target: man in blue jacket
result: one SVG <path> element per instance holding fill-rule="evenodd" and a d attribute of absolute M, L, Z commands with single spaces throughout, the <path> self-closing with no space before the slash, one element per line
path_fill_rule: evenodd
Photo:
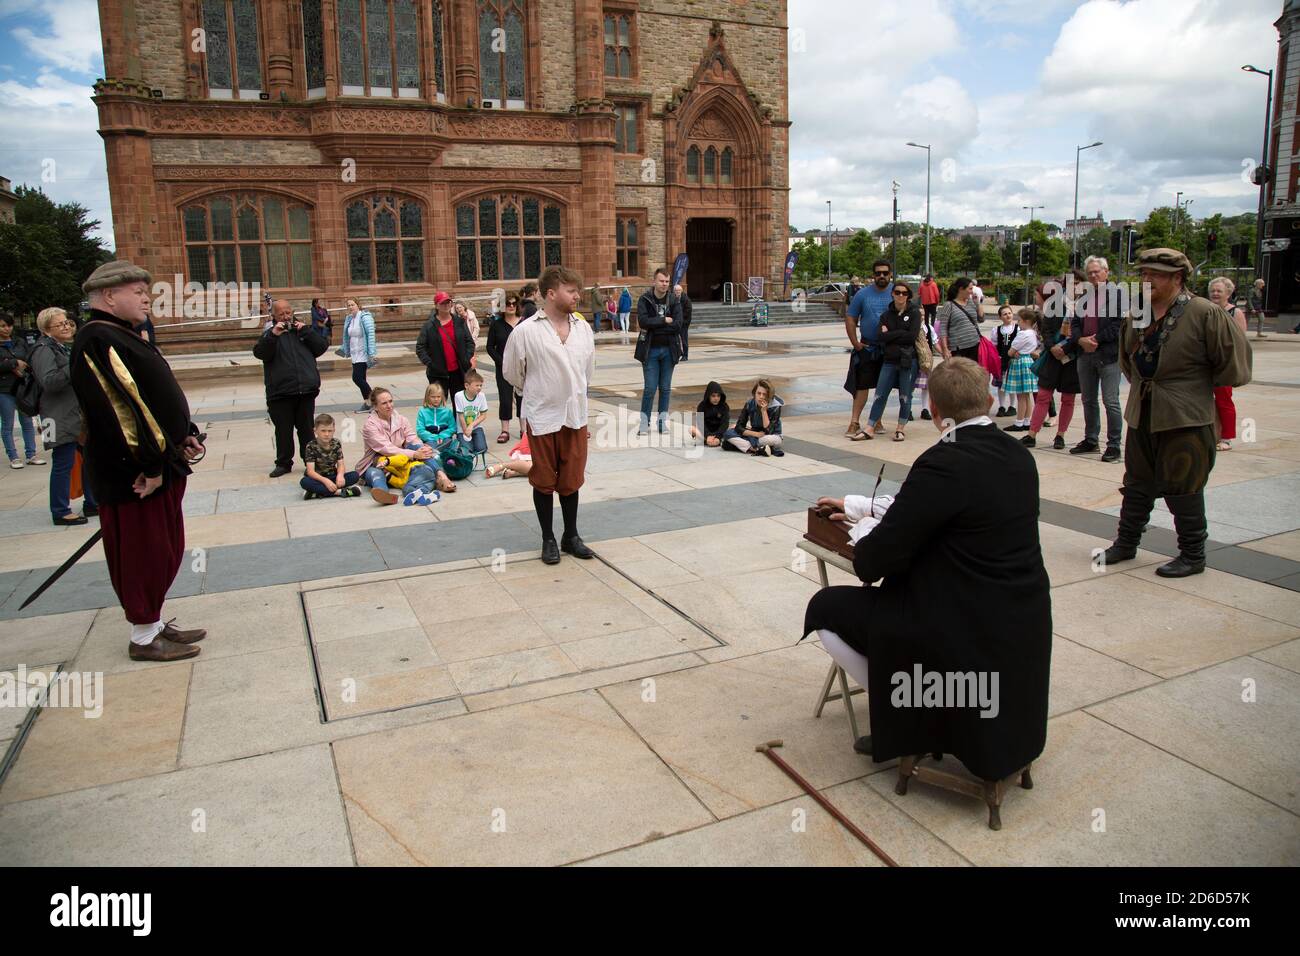
<path fill-rule="evenodd" d="M 1106 412 L 1107 424 L 1106 450 L 1100 459 L 1105 462 L 1118 462 L 1121 458 L 1120 447 L 1123 421 L 1119 398 L 1121 371 L 1118 362 L 1119 339 L 1123 328 L 1122 314 L 1110 315 L 1107 300 L 1108 263 L 1104 258 L 1093 256 L 1085 260 L 1085 271 L 1091 294 L 1072 319 L 1070 339 L 1052 348 L 1052 352 L 1060 359 L 1068 355 L 1076 360 L 1085 420 L 1085 439 L 1070 450 L 1072 456 L 1099 451 L 1100 413 L 1097 394 L 1099 385 Z"/>
<path fill-rule="evenodd" d="M 293 439 L 295 431 L 305 467 L 305 448 L 313 437 L 314 404 L 320 389 L 320 377 L 316 359 L 327 350 L 328 342 L 322 334 L 295 317 L 290 303 L 282 298 L 272 304 L 272 322 L 255 344 L 252 354 L 264 363 L 264 380 L 268 412 L 275 428 L 276 462 L 269 476 L 275 479 L 291 472 L 294 455 Z"/>

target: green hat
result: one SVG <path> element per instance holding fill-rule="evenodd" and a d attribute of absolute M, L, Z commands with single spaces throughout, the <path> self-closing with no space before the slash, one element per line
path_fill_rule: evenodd
<path fill-rule="evenodd" d="M 82 286 L 83 293 L 88 294 L 94 290 L 110 288 L 134 282 L 142 281 L 150 285 L 152 281 L 150 273 L 127 260 L 115 260 L 104 264 L 95 269 Z"/>
<path fill-rule="evenodd" d="M 1192 265 L 1187 257 L 1180 251 L 1168 248 L 1156 248 L 1142 251 L 1139 255 L 1134 267 L 1138 271 L 1145 269 L 1166 272 L 1181 272 L 1185 277 L 1192 272 Z"/>

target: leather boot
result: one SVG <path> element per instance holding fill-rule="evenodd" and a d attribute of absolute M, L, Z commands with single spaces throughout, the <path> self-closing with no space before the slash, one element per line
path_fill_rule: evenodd
<path fill-rule="evenodd" d="M 1198 494 L 1166 497 L 1166 503 L 1173 516 L 1180 553 L 1176 558 L 1156 569 L 1156 574 L 1163 577 L 1178 578 L 1203 573 L 1205 566 L 1205 543 L 1208 538 L 1208 524 L 1205 513 L 1204 497 L 1203 492 Z"/>
<path fill-rule="evenodd" d="M 1135 558 L 1144 531 L 1155 503 L 1154 498 L 1136 488 L 1126 487 L 1121 489 L 1123 497 L 1116 538 L 1113 544 L 1104 552 L 1103 559 L 1106 566 Z"/>

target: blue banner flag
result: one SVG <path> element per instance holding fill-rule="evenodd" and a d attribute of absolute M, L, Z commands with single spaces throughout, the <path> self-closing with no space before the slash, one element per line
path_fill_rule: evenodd
<path fill-rule="evenodd" d="M 687 254 L 683 253 L 677 256 L 674 265 L 672 273 L 672 281 L 671 286 L 675 286 L 681 283 L 686 273 L 688 266 L 688 259 Z"/>
<path fill-rule="evenodd" d="M 796 265 L 798 256 L 797 251 L 791 250 L 786 258 L 784 273 L 783 294 L 782 298 L 785 299 L 788 295 L 788 291 L 789 283 Z"/>

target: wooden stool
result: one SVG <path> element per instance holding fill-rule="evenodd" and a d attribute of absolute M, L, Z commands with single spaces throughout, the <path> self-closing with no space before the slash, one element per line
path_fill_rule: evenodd
<path fill-rule="evenodd" d="M 900 758 L 899 776 L 895 789 L 897 795 L 906 795 L 910 778 L 984 800 L 989 810 L 988 827 L 995 831 L 1001 829 L 1000 808 L 1005 789 L 1015 777 L 1019 777 L 1019 785 L 1025 789 L 1033 789 L 1030 764 L 999 781 L 978 780 L 932 767 L 922 767 L 920 763 L 925 754 Z M 936 761 L 942 759 L 942 754 L 932 754 Z"/>
<path fill-rule="evenodd" d="M 853 695 L 865 693 L 865 689 L 858 687 L 849 689 L 846 672 L 833 661 L 823 685 L 814 712 L 814 718 L 820 718 L 826 702 L 837 700 L 843 700 L 849 721 L 853 740 L 855 744 L 860 735 L 857 726 L 855 711 L 851 699 Z M 833 686 L 838 679 L 839 691 L 832 693 Z"/>

